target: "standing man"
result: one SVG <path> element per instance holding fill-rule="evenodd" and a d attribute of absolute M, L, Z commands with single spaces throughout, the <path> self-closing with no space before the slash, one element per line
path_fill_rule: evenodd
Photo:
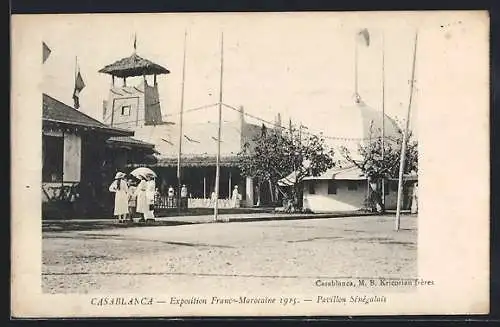
<path fill-rule="evenodd" d="M 187 209 L 188 205 L 188 190 L 186 186 L 187 185 L 182 185 L 181 192 L 180 190 L 181 200 L 181 208 L 183 208 Z"/>
<path fill-rule="evenodd" d="M 170 208 L 174 207 L 174 202 L 175 192 L 174 188 L 170 185 L 168 189 L 168 207 Z"/>

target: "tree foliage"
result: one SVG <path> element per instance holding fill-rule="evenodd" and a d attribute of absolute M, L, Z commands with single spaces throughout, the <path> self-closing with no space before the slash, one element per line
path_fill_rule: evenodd
<path fill-rule="evenodd" d="M 359 168 L 370 181 L 370 190 L 367 203 L 371 208 L 371 210 L 385 211 L 382 201 L 382 196 L 380 188 L 382 180 L 388 178 L 399 178 L 399 172 L 403 138 L 403 133 L 400 131 L 399 135 L 394 139 L 386 139 L 383 143 L 381 138 L 369 138 L 370 142 L 362 143 L 358 146 L 358 153 L 361 159 L 354 159 L 347 148 L 342 148 L 342 154 L 345 159 Z M 412 133 L 408 132 L 407 141 L 403 173 L 407 174 L 418 171 L 418 143 L 413 137 Z M 382 157 L 382 149 L 384 149 L 384 154 Z"/>
<path fill-rule="evenodd" d="M 252 142 L 245 144 L 242 151 L 238 154 L 238 165 L 244 176 L 250 176 L 256 179 L 259 184 L 266 182 L 276 185 L 279 180 L 290 175 L 293 171 L 298 171 L 296 183 L 301 182 L 304 177 L 309 174 L 316 176 L 334 166 L 333 155 L 333 151 L 326 146 L 324 138 L 320 136 L 310 134 L 302 135 L 300 130 L 295 129 L 285 131 L 282 129 L 268 129 L 263 125 L 259 136 L 253 138 Z M 305 161 L 309 161 L 309 167 L 305 168 L 303 164 Z"/>
<path fill-rule="evenodd" d="M 382 138 L 375 138 L 371 141 L 358 146 L 358 153 L 362 159 L 354 159 L 347 148 L 342 148 L 342 153 L 345 159 L 356 166 L 369 178 L 375 180 L 382 178 L 397 178 L 399 174 L 400 159 L 401 155 L 403 136 L 401 131 L 400 135 L 394 139 L 386 139 L 382 146 Z M 403 171 L 406 174 L 418 171 L 418 143 L 414 138 L 411 132 L 408 135 L 405 158 L 405 163 Z M 384 156 L 382 156 L 382 148 L 384 148 Z"/>

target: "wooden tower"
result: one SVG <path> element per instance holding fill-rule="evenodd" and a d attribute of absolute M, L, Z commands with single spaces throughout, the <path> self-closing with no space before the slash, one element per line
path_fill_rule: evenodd
<path fill-rule="evenodd" d="M 157 75 L 166 74 L 170 74 L 169 70 L 159 65 L 139 56 L 134 52 L 130 57 L 124 58 L 102 68 L 99 72 L 111 75 L 112 79 L 112 83 L 109 94 L 108 100 L 103 102 L 103 120 L 105 124 L 119 128 L 134 129 L 144 126 L 164 124 L 159 98 L 157 79 Z M 142 81 L 136 85 L 127 85 L 127 78 L 136 77 L 142 77 Z M 153 76 L 153 82 L 148 82 L 147 76 Z M 117 85 L 116 80 L 117 78 L 122 80 L 121 85 Z"/>

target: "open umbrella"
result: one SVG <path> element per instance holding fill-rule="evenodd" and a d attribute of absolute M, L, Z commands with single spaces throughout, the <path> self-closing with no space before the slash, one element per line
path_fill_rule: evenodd
<path fill-rule="evenodd" d="M 134 169 L 130 174 L 134 176 L 135 177 L 143 177 L 152 176 L 156 178 L 157 176 L 155 172 L 149 168 L 145 167 L 141 167 Z"/>

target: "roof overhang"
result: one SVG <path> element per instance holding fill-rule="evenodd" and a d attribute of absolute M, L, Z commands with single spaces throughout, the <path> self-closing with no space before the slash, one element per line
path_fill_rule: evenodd
<path fill-rule="evenodd" d="M 103 73 L 107 74 L 121 78 L 142 76 L 147 75 L 153 75 L 170 74 L 170 71 L 168 69 L 149 60 L 141 57 L 134 53 L 130 56 L 119 60 L 111 64 L 106 66 L 98 71 L 99 73 Z"/>
<path fill-rule="evenodd" d="M 133 136 L 134 132 L 129 130 L 114 128 L 105 126 L 99 127 L 101 126 L 90 125 L 82 123 L 71 122 L 60 120 L 56 120 L 47 118 L 43 118 L 44 125 L 48 125 L 63 126 L 73 129 L 80 129 L 84 131 L 91 131 L 101 133 L 110 136 Z"/>
<path fill-rule="evenodd" d="M 189 156 L 181 157 L 181 167 L 212 167 L 216 165 L 217 161 L 215 156 Z M 158 167 L 178 167 L 178 158 L 170 157 L 159 157 L 157 163 L 151 166 Z M 220 166 L 225 167 L 233 167 L 237 166 L 237 156 L 222 156 L 219 162 Z"/>

